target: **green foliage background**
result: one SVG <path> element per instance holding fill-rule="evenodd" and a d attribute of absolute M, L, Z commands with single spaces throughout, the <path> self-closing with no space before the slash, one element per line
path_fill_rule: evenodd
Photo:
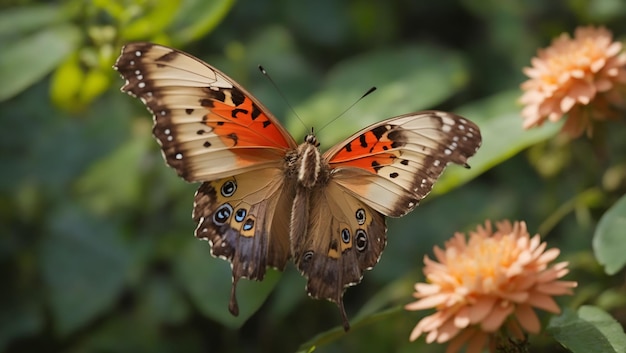
<path fill-rule="evenodd" d="M 0 262 L 3 284 L 0 294 L 0 352 L 291 352 L 296 350 L 327 352 L 442 352 L 446 347 L 407 341 L 413 326 L 424 314 L 403 312 L 402 305 L 411 301 L 412 283 L 422 280 L 422 258 L 457 231 L 466 231 L 487 220 L 524 220 L 552 246 L 562 249 L 560 259 L 570 261 L 572 272 L 566 279 L 580 282 L 575 296 L 559 299 L 567 312 L 549 323 L 549 333 L 531 338 L 532 351 L 553 352 L 562 349 L 555 339 L 573 351 L 584 351 L 582 345 L 601 341 L 606 351 L 623 352 L 626 317 L 626 287 L 623 280 L 626 245 L 626 125 L 612 121 L 596 138 L 571 141 L 557 133 L 559 126 L 553 123 L 532 131 L 521 130 L 519 84 L 525 80 L 521 70 L 539 48 L 549 45 L 551 39 L 580 25 L 605 25 L 621 40 L 626 32 L 626 5 L 620 0 L 518 1 L 446 0 L 442 1 L 380 0 L 335 1 L 243 0 L 28 1 L 10 0 L 0 4 Z M 157 143 L 151 138 L 151 119 L 139 101 L 118 92 L 123 82 L 111 67 L 123 43 L 140 40 L 157 42 L 188 51 L 226 72 L 262 100 L 299 140 L 311 126 L 321 128 L 373 85 L 379 88 L 318 135 L 324 149 L 370 123 L 402 113 L 433 108 L 457 112 L 478 123 L 483 133 L 483 147 L 471 161 L 472 170 L 450 166 L 427 201 L 405 218 L 389 220 L 388 245 L 377 267 L 346 293 L 346 306 L 354 328 L 344 335 L 335 305 L 307 298 L 303 280 L 291 266 L 282 274 L 272 271 L 262 283 L 242 281 L 239 290 L 241 313 L 236 319 L 226 311 L 231 278 L 228 263 L 210 256 L 208 245 L 195 239 L 190 214 L 195 185 L 184 184 L 162 161 Z M 301 124 L 273 86 L 255 68 L 262 63 L 305 124 Z M 544 328 L 550 316 L 542 315 Z"/>

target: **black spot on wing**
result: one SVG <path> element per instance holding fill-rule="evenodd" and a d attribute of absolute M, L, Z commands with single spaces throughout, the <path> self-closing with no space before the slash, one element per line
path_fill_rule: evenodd
<path fill-rule="evenodd" d="M 364 148 L 368 146 L 366 139 L 366 134 L 361 134 L 363 135 L 359 136 L 360 145 Z"/>
<path fill-rule="evenodd" d="M 231 115 L 234 118 L 238 118 L 237 114 L 239 114 L 240 113 L 245 115 L 249 112 L 246 109 L 236 108 L 232 110 Z"/>
<path fill-rule="evenodd" d="M 231 133 L 226 136 L 227 137 L 234 141 L 232 142 L 234 143 L 233 146 L 236 146 L 238 142 L 238 137 L 236 133 Z"/>
<path fill-rule="evenodd" d="M 258 108 L 256 104 L 252 104 L 253 108 L 251 114 L 251 118 L 253 121 L 256 120 L 261 113 L 260 109 Z"/>
<path fill-rule="evenodd" d="M 231 90 L 231 95 L 232 101 L 235 106 L 238 106 L 242 104 L 245 100 L 245 96 L 240 90 L 233 88 Z"/>
<path fill-rule="evenodd" d="M 388 131 L 388 127 L 384 125 L 380 126 L 379 126 L 371 130 L 372 134 L 373 133 L 377 140 L 380 140 L 384 134 Z"/>
<path fill-rule="evenodd" d="M 226 100 L 226 95 L 223 89 L 219 89 L 217 90 L 213 89 L 206 87 L 208 88 L 202 89 L 211 100 L 216 100 L 221 102 L 225 102 Z M 211 106 L 213 106 L 213 103 L 211 103 Z"/>
<path fill-rule="evenodd" d="M 391 141 L 393 141 L 391 145 L 392 148 L 397 148 L 402 147 L 406 145 L 406 136 L 404 135 L 402 130 L 396 129 L 390 131 L 387 136 Z"/>

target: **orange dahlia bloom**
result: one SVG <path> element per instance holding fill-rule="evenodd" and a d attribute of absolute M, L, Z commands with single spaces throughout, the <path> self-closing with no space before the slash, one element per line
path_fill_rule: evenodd
<path fill-rule="evenodd" d="M 538 56 L 531 59 L 532 67 L 527 67 L 522 70 L 530 78 L 520 86 L 525 91 L 519 101 L 525 106 L 521 114 L 524 119 L 523 127 L 526 129 L 542 125 L 547 119 L 556 123 L 564 114 L 568 114 L 568 118 L 562 130 L 574 137 L 579 137 L 585 130 L 590 136 L 593 130 L 593 120 L 604 120 L 617 117 L 618 110 L 624 108 L 626 89 L 626 53 L 622 52 L 622 43 L 613 41 L 611 32 L 603 27 L 597 28 L 591 26 L 577 28 L 573 39 L 566 32 L 556 38 L 548 48 L 538 50 Z"/>
<path fill-rule="evenodd" d="M 557 314 L 561 310 L 552 297 L 571 293 L 577 282 L 557 280 L 568 274 L 567 261 L 549 265 L 561 252 L 555 248 L 546 250 L 546 245 L 537 234 L 531 238 L 524 222 L 503 221 L 496 224 L 497 231 L 492 231 L 491 223 L 487 221 L 485 227 L 478 226 L 476 231 L 470 233 L 468 240 L 463 233 L 456 233 L 454 237 L 445 243 L 445 248 L 434 247 L 435 261 L 426 256 L 424 271 L 428 283 L 416 283 L 414 296 L 420 300 L 404 306 L 408 310 L 436 309 L 435 313 L 422 319 L 410 334 L 411 342 L 425 333 L 427 343 L 436 342 L 440 343 L 449 342 L 447 353 L 457 352 L 462 346 L 467 345 L 467 353 L 479 353 L 489 343 L 492 350 L 495 345 L 498 332 L 523 341 L 525 332 L 536 333 L 540 332 L 540 322 L 533 308 L 538 308 Z"/>

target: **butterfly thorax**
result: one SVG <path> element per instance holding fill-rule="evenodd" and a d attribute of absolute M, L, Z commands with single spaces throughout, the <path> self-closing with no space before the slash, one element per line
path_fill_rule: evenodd
<path fill-rule="evenodd" d="M 322 157 L 319 148 L 319 143 L 314 135 L 310 134 L 305 137 L 305 141 L 287 155 L 286 162 L 286 167 L 287 173 L 297 178 L 297 184 L 305 188 L 310 189 L 315 187 L 325 185 L 328 180 L 328 172 L 330 168 L 328 164 Z"/>

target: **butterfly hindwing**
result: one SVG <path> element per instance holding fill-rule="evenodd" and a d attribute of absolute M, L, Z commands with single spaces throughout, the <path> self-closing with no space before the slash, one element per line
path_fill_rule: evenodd
<path fill-rule="evenodd" d="M 481 144 L 481 136 L 478 127 L 470 121 L 455 114 L 437 111 L 425 111 L 396 117 L 373 125 L 357 133 L 328 151 L 324 155 L 333 171 L 332 179 L 370 206 L 385 215 L 396 217 L 402 216 L 416 207 L 420 200 L 428 194 L 448 163 L 467 165 L 467 160 L 474 154 Z"/>
<path fill-rule="evenodd" d="M 233 283 L 229 310 L 237 316 L 238 308 L 235 293 L 237 283 L 240 278 L 262 280 L 268 266 L 282 270 L 290 256 L 289 237 L 289 215 L 293 198 L 292 187 L 286 186 L 280 169 L 267 168 L 261 171 L 248 172 L 234 176 L 203 183 L 195 195 L 193 217 L 198 224 L 195 232 L 196 237 L 208 240 L 211 246 L 211 253 L 232 263 Z"/>
<path fill-rule="evenodd" d="M 307 291 L 310 296 L 329 300 L 338 305 L 346 331 L 349 326 L 343 303 L 343 294 L 346 288 L 359 283 L 365 270 L 369 270 L 377 263 L 386 244 L 386 228 L 384 216 L 345 191 L 337 183 L 329 182 L 326 186 L 318 189 L 308 190 L 304 188 L 298 188 L 292 211 L 293 217 L 291 235 L 292 256 L 297 267 L 307 279 Z M 305 219 L 296 215 L 308 214 Z"/>
<path fill-rule="evenodd" d="M 115 67 L 126 80 L 122 90 L 141 99 L 154 116 L 154 134 L 161 145 L 166 162 L 172 167 L 187 181 L 204 181 L 224 177 L 251 170 L 280 166 L 286 150 L 297 147 L 295 141 L 273 116 L 248 92 L 218 70 L 190 55 L 171 48 L 149 43 L 131 43 L 124 47 Z"/>

